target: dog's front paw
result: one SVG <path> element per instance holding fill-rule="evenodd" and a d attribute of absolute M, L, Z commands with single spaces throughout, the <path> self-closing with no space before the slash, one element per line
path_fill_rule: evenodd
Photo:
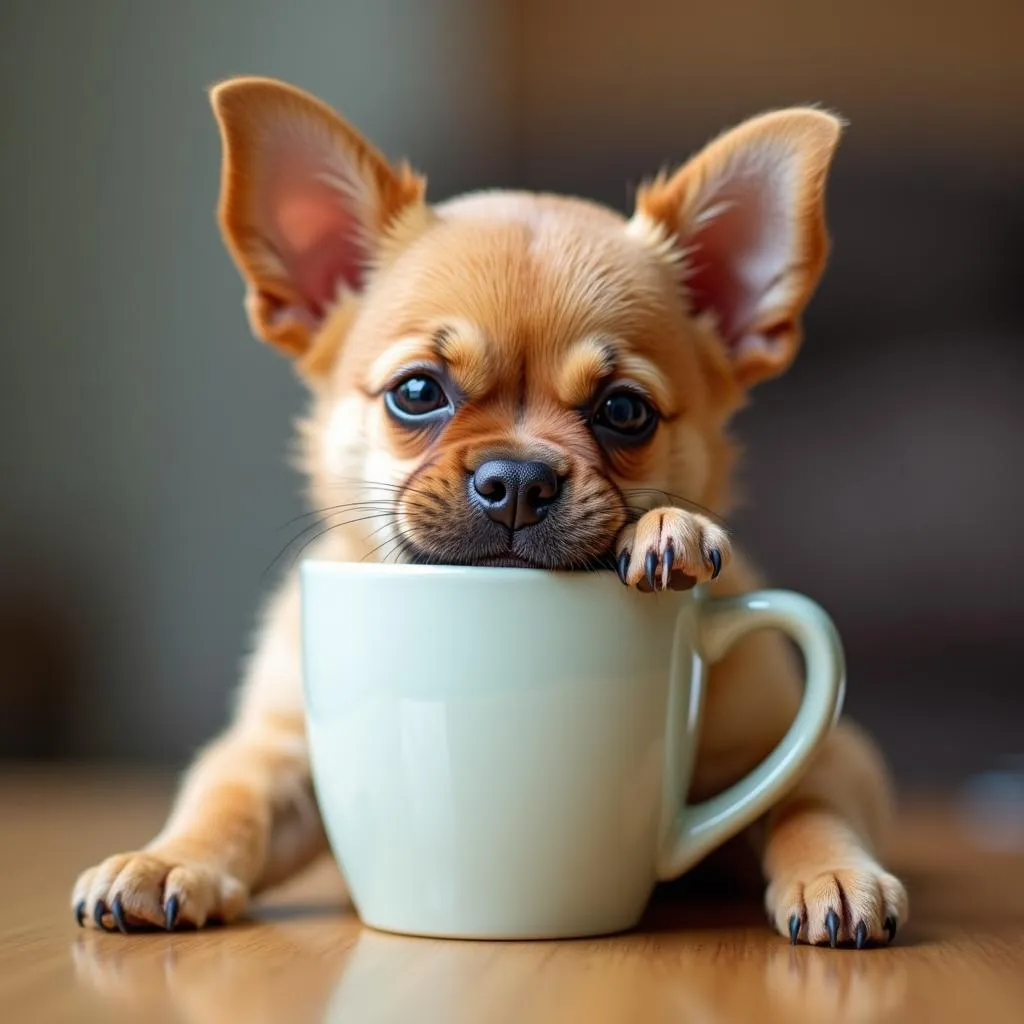
<path fill-rule="evenodd" d="M 209 921 L 227 922 L 244 910 L 248 895 L 240 880 L 206 864 L 157 850 L 115 855 L 81 874 L 73 889 L 72 906 L 77 922 L 83 926 L 89 925 L 108 931 L 119 930 L 123 933 L 156 927 L 171 930 L 181 926 L 201 927 Z"/>
<path fill-rule="evenodd" d="M 775 927 L 795 945 L 801 940 L 814 944 L 827 944 L 834 948 L 840 944 L 852 944 L 859 950 L 867 945 L 891 942 L 899 926 L 906 922 L 908 911 L 907 894 L 901 882 L 871 860 L 858 865 L 835 868 L 807 868 L 770 884 L 766 893 L 766 907 Z"/>
<path fill-rule="evenodd" d="M 683 590 L 717 577 L 730 556 L 730 542 L 725 530 L 707 516 L 674 507 L 663 507 L 647 512 L 636 522 L 623 529 L 616 541 L 616 563 L 619 576 L 623 583 L 647 592 L 669 589 Z"/>

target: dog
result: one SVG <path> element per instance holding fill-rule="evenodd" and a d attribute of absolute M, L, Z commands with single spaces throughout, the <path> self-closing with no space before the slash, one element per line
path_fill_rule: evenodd
<path fill-rule="evenodd" d="M 228 248 L 247 285 L 246 308 L 254 333 L 290 357 L 312 394 L 311 409 L 299 431 L 300 459 L 321 530 L 309 548 L 317 557 L 595 570 L 652 594 L 702 583 L 721 596 L 759 587 L 758 574 L 722 528 L 737 453 L 728 425 L 753 385 L 784 372 L 802 343 L 801 316 L 827 261 L 824 183 L 843 126 L 818 108 L 797 108 L 762 114 L 721 135 L 677 171 L 659 174 L 639 189 L 631 218 L 577 198 L 507 191 L 477 192 L 433 206 L 425 200 L 425 180 L 405 164 L 393 165 L 329 107 L 294 87 L 268 79 L 238 78 L 216 86 L 211 95 L 224 151 L 219 221 Z M 110 930 L 194 927 L 238 917 L 253 894 L 293 875 L 327 847 L 312 788 L 303 713 L 298 583 L 293 572 L 268 603 L 231 726 L 192 764 L 163 831 L 142 850 L 116 855 L 80 875 L 71 903 L 79 924 Z M 890 787 L 883 761 L 865 734 L 841 719 L 799 782 L 751 832 L 761 854 L 769 920 L 790 941 L 857 947 L 890 942 L 909 913 L 905 889 L 873 852 L 891 809 Z M 757 632 L 711 668 L 692 800 L 706 799 L 750 771 L 773 749 L 791 723 L 800 700 L 801 676 L 781 636 Z"/>

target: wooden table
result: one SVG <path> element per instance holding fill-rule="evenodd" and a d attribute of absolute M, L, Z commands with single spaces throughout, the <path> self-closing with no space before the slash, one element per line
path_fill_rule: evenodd
<path fill-rule="evenodd" d="M 202 933 L 124 936 L 77 929 L 68 906 L 68 889 L 77 870 L 111 852 L 143 843 L 163 818 L 170 792 L 168 779 L 66 768 L 3 772 L 0 783 L 0 1021 L 290 1022 L 517 1022 L 558 1020 L 646 1022 L 954 1022 L 964 1024 L 1024 1023 L 1024 849 L 984 849 L 949 806 L 918 803 L 905 810 L 889 859 L 908 881 L 914 917 L 892 948 L 863 951 L 793 948 L 767 928 L 756 898 L 710 898 L 691 887 L 658 893 L 640 931 L 600 940 L 529 943 L 446 942 L 389 936 L 362 927 L 347 903 L 338 874 L 327 862 L 257 906 L 248 922 Z"/>

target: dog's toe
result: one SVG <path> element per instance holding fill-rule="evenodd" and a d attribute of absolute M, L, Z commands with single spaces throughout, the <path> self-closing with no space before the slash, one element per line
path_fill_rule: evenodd
<path fill-rule="evenodd" d="M 185 924 L 199 928 L 212 921 L 227 921 L 237 916 L 245 906 L 248 893 L 238 880 L 207 864 L 186 861 L 151 851 L 114 856 L 82 875 L 75 887 L 71 902 L 76 920 L 83 926 L 89 924 L 101 930 L 126 934 L 142 930 L 162 929 L 173 930 Z"/>
<path fill-rule="evenodd" d="M 890 943 L 895 935 L 898 920 L 905 919 L 907 910 L 906 892 L 898 880 L 874 863 L 858 867 L 829 870 L 816 870 L 812 868 L 771 884 L 766 894 L 766 904 L 770 918 L 779 932 L 795 944 L 801 940 L 809 944 L 832 947 L 847 946 L 860 950 L 870 946 Z"/>
<path fill-rule="evenodd" d="M 679 508 L 667 507 L 652 510 L 623 530 L 617 541 L 616 570 L 623 583 L 646 593 L 655 593 L 669 589 L 684 590 L 716 578 L 721 572 L 729 556 L 729 542 L 725 531 L 708 517 Z"/>

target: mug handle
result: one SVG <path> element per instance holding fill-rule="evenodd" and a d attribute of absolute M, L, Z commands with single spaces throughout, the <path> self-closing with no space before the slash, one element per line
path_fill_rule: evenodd
<path fill-rule="evenodd" d="M 742 637 L 758 629 L 777 628 L 789 636 L 801 649 L 805 663 L 806 682 L 802 702 L 793 723 L 776 748 L 749 774 L 714 797 L 676 812 L 656 868 L 660 882 L 676 878 L 714 849 L 762 815 L 792 786 L 840 714 L 845 686 L 845 670 L 842 646 L 834 624 L 821 606 L 801 594 L 781 590 L 762 590 L 735 597 L 707 599 L 698 608 L 698 652 L 707 665 L 717 661 Z M 689 722 L 691 735 L 696 723 Z"/>

